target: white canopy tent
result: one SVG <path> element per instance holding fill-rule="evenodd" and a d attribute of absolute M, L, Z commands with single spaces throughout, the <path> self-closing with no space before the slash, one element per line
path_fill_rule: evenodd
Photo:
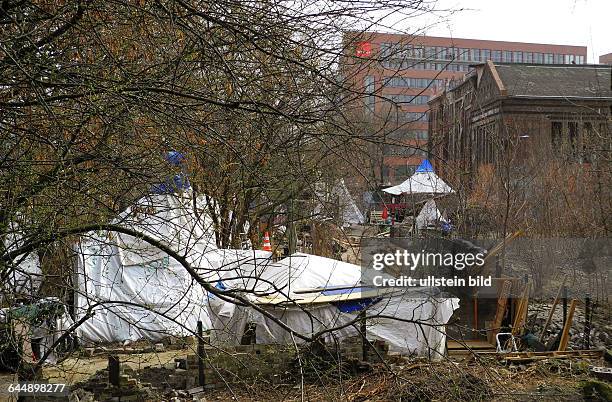
<path fill-rule="evenodd" d="M 428 160 L 424 160 L 416 170 L 414 174 L 405 181 L 397 185 L 383 189 L 384 192 L 394 195 L 411 194 L 427 194 L 436 195 L 449 194 L 455 191 L 440 178 L 436 175 L 432 166 Z"/>

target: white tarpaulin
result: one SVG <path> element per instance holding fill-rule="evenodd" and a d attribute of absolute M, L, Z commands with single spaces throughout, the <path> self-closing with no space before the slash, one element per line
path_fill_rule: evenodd
<path fill-rule="evenodd" d="M 427 201 L 417 216 L 416 221 L 416 225 L 418 229 L 422 229 L 430 227 L 435 226 L 444 220 L 441 213 L 437 208 L 435 201 L 433 199 Z"/>
<path fill-rule="evenodd" d="M 6 282 L 1 286 L 6 288 L 8 294 L 19 293 L 29 295 L 35 295 L 39 288 L 42 282 L 42 272 L 40 266 L 40 261 L 37 252 L 30 252 L 29 254 L 18 256 L 14 259 L 16 265 L 8 277 Z M 4 246 L 7 252 L 13 251 L 24 245 L 24 240 L 17 223 L 13 222 L 8 224 L 7 233 L 4 242 Z"/>
<path fill-rule="evenodd" d="M 78 334 L 84 341 L 105 342 L 144 339 L 157 339 L 170 335 L 186 335 L 189 330 L 195 330 L 198 320 L 203 321 L 205 329 L 210 327 L 206 293 L 177 261 L 139 238 L 114 232 L 90 233 L 77 250 L 79 255 L 78 274 L 79 288 L 77 298 L 77 321 L 91 309 L 95 314 L 78 328 Z M 180 194 L 160 194 L 146 196 L 122 213 L 113 223 L 132 229 L 150 236 L 183 255 L 193 267 L 207 267 L 219 258 L 213 253 L 216 249 L 212 224 L 205 211 L 205 206 L 198 202 L 194 204 L 191 191 L 186 191 Z"/>
<path fill-rule="evenodd" d="M 405 181 L 398 185 L 383 189 L 384 192 L 395 195 L 408 194 L 447 194 L 455 192 L 443 180 L 436 175 L 432 166 L 428 160 L 424 160 L 412 176 Z"/>
<path fill-rule="evenodd" d="M 248 297 L 275 318 L 299 333 L 309 335 L 346 324 L 355 319 L 359 312 L 355 307 L 364 304 L 371 304 L 368 310 L 368 316 L 378 316 L 367 323 L 368 338 L 386 340 L 392 350 L 407 354 L 414 353 L 425 355 L 432 351 L 443 352 L 445 341 L 444 326 L 458 305 L 458 299 L 438 298 L 420 293 L 418 289 L 410 292 L 397 292 L 391 295 L 365 300 L 331 303 L 320 302 L 330 294 L 350 293 L 360 286 L 361 270 L 359 266 L 318 256 L 297 253 L 276 263 L 261 262 L 251 266 L 253 272 L 257 271 L 258 279 L 249 281 L 246 287 Z M 219 301 L 216 310 L 224 319 L 213 320 L 213 342 L 234 344 L 239 342 L 245 325 L 250 322 L 257 325 L 256 336 L 258 343 L 285 343 L 300 342 L 299 337 L 294 337 L 271 318 L 249 307 L 223 306 L 224 302 Z M 354 326 L 348 326 L 333 332 L 333 338 L 338 339 L 359 334 Z M 239 291 L 241 282 L 235 282 L 231 285 L 223 285 Z M 332 333 L 324 337 L 331 341 Z M 409 321 L 399 321 L 394 318 L 398 318 Z M 261 303 L 266 300 L 272 303 Z"/>
<path fill-rule="evenodd" d="M 332 215 L 331 211 L 338 209 L 340 224 L 343 226 L 348 226 L 356 224 L 360 224 L 365 222 L 365 218 L 345 184 L 344 179 L 338 179 L 331 189 L 326 189 L 325 183 L 316 183 L 316 194 L 318 198 L 318 203 L 315 208 L 314 213 L 316 215 L 328 216 Z"/>

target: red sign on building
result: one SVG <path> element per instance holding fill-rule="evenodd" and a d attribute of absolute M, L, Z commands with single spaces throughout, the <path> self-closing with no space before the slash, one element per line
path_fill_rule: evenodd
<path fill-rule="evenodd" d="M 372 51 L 372 44 L 369 42 L 358 42 L 356 46 L 356 56 L 361 57 L 368 57 L 371 55 Z"/>

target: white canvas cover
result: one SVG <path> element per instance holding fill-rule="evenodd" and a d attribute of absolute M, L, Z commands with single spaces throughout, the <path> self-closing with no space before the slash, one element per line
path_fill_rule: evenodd
<path fill-rule="evenodd" d="M 79 257 L 78 272 L 77 321 L 91 308 L 95 314 L 77 329 L 82 340 L 96 342 L 131 341 L 142 339 L 154 340 L 170 335 L 185 335 L 196 328 L 197 321 L 202 320 L 205 328 L 210 328 L 206 293 L 177 261 L 139 238 L 114 232 L 91 233 L 77 248 Z M 125 211 L 113 222 L 149 235 L 181 254 L 195 267 L 208 266 L 219 258 L 210 252 L 216 250 L 212 225 L 201 202 L 194 205 L 191 190 L 178 194 L 159 194 L 143 197 Z"/>
<path fill-rule="evenodd" d="M 7 294 L 19 293 L 32 296 L 36 294 L 42 282 L 42 274 L 39 257 L 35 251 L 28 254 L 19 256 L 14 260 L 17 264 L 8 277 L 6 282 L 2 285 L 6 290 Z M 7 229 L 7 234 L 4 241 L 4 246 L 7 252 L 13 251 L 24 245 L 23 235 L 20 231 L 19 226 L 16 222 L 10 222 Z"/>
<path fill-rule="evenodd" d="M 369 339 L 381 339 L 389 343 L 391 350 L 407 354 L 414 353 L 425 355 L 433 350 L 443 352 L 445 343 L 444 326 L 458 305 L 458 299 L 424 297 L 416 291 L 398 293 L 379 300 L 368 309 L 368 314 L 418 320 L 430 325 L 420 326 L 414 323 L 378 317 L 369 321 L 367 329 Z M 359 287 L 361 280 L 361 270 L 359 266 L 318 256 L 297 253 L 276 263 L 261 262 L 251 268 L 259 274 L 259 281 L 252 281 L 247 285 L 249 298 L 254 301 L 259 300 L 253 290 L 272 298 L 276 295 L 280 299 L 299 300 L 323 294 L 313 290 L 344 287 L 348 293 L 354 287 Z M 223 307 L 224 302 L 220 301 L 216 311 L 223 319 L 213 319 L 212 342 L 235 344 L 239 342 L 245 325 L 249 322 L 257 324 L 256 337 L 258 343 L 286 343 L 301 342 L 299 338 L 292 335 L 273 320 L 249 307 L 229 306 Z M 303 305 L 298 306 L 287 303 L 283 305 L 259 305 L 271 315 L 299 333 L 311 335 L 319 331 L 343 325 L 356 318 L 358 312 L 343 312 L 340 306 L 326 303 Z M 351 325 L 326 336 L 329 341 L 359 334 Z M 234 291 L 240 287 L 233 286 Z"/>
<path fill-rule="evenodd" d="M 417 216 L 416 221 L 416 227 L 419 229 L 423 229 L 428 227 L 437 225 L 440 222 L 444 221 L 442 215 L 438 209 L 434 200 L 432 198 L 426 202 L 421 210 Z"/>
<path fill-rule="evenodd" d="M 414 174 L 405 181 L 397 185 L 382 190 L 385 192 L 393 195 L 410 194 L 447 194 L 452 193 L 455 191 L 439 177 L 435 173 L 433 168 L 427 159 L 417 168 Z"/>
<path fill-rule="evenodd" d="M 325 183 L 316 183 L 316 191 L 319 202 L 314 211 L 315 215 L 329 215 L 325 209 L 327 205 L 337 205 L 339 209 L 339 216 L 342 226 L 347 226 L 364 223 L 365 218 L 345 184 L 344 179 L 338 179 L 330 190 L 325 190 Z"/>

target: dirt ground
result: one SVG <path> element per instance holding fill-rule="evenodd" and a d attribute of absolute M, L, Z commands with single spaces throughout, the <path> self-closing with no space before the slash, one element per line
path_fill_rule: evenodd
<path fill-rule="evenodd" d="M 98 356 L 86 357 L 80 356 L 67 359 L 57 365 L 45 367 L 43 371 L 44 377 L 48 378 L 50 382 L 72 384 L 84 381 L 100 370 L 108 367 L 108 357 L 105 355 L 96 355 Z M 127 365 L 136 370 L 144 368 L 146 366 L 162 366 L 168 363 L 173 363 L 175 358 L 184 357 L 193 352 L 188 349 L 181 349 L 162 352 L 140 353 L 119 355 L 123 366 Z"/>

